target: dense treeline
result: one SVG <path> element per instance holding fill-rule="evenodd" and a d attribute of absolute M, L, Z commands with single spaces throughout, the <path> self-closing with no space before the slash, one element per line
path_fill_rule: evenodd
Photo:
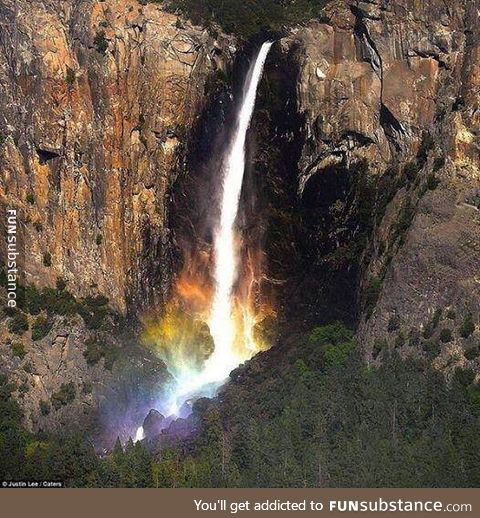
<path fill-rule="evenodd" d="M 295 345 L 278 352 L 274 360 L 267 354 L 236 374 L 237 378 L 221 397 L 221 403 L 210 404 L 200 412 L 204 431 L 195 444 L 195 456 L 186 455 L 186 462 L 177 464 L 179 470 L 173 471 L 166 485 L 266 486 L 275 487 L 296 486 L 371 487 L 394 486 L 415 487 L 478 486 L 480 481 L 480 389 L 472 383 L 471 373 L 460 370 L 448 386 L 442 374 L 434 370 L 423 360 L 402 360 L 393 351 L 380 368 L 367 367 L 354 349 L 350 333 L 339 324 L 316 329 L 308 339 L 298 338 Z"/>
<path fill-rule="evenodd" d="M 215 23 L 222 27 L 226 32 L 233 33 L 245 37 L 250 37 L 263 31 L 272 31 L 279 32 L 292 25 L 300 23 L 319 16 L 327 0 L 252 0 L 240 2 L 236 0 L 171 0 L 166 4 L 170 10 L 181 12 L 195 23 L 208 27 Z"/>
<path fill-rule="evenodd" d="M 34 437 L 21 427 L 21 412 L 10 394 L 13 388 L 2 377 L 0 387 L 0 478 L 18 479 L 26 477 L 64 480 L 70 486 L 180 487 L 225 486 L 358 486 L 362 487 L 401 486 L 415 487 L 480 486 L 480 389 L 473 381 L 472 373 L 459 369 L 449 384 L 423 359 L 402 360 L 393 351 L 379 368 L 369 367 L 361 360 L 354 345 L 351 332 L 339 324 L 316 328 L 308 337 L 297 337 L 290 343 L 263 354 L 232 374 L 232 381 L 216 401 L 199 400 L 194 415 L 200 432 L 191 439 L 152 457 L 141 444 L 129 442 L 123 449 L 118 441 L 112 454 L 100 460 L 83 437 L 53 438 Z"/>

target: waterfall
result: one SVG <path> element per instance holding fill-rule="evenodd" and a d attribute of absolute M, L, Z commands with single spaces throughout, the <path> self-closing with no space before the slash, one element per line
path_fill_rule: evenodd
<path fill-rule="evenodd" d="M 238 275 L 238 260 L 235 242 L 235 223 L 238 211 L 245 166 L 245 148 L 246 136 L 255 105 L 258 84 L 262 75 L 264 64 L 272 43 L 268 41 L 262 45 L 246 79 L 243 96 L 231 144 L 228 149 L 223 174 L 220 221 L 215 236 L 215 268 L 214 272 L 215 290 L 209 321 L 210 332 L 213 338 L 215 348 L 205 365 L 205 376 L 212 381 L 224 380 L 231 370 L 238 365 L 239 359 L 234 351 L 235 333 L 235 323 L 233 317 L 233 310 L 232 291 Z"/>
<path fill-rule="evenodd" d="M 239 205 L 245 167 L 245 148 L 246 136 L 254 109 L 258 84 L 261 78 L 265 61 L 272 43 L 268 42 L 263 44 L 248 71 L 243 87 L 242 94 L 232 136 L 224 154 L 221 171 L 221 181 L 220 216 L 214 232 L 214 291 L 211 301 L 210 309 L 206 318 L 214 344 L 213 352 L 200 369 L 195 371 L 182 364 L 172 366 L 166 363 L 175 380 L 172 392 L 165 403 L 167 415 L 179 415 L 186 410 L 184 404 L 192 398 L 213 396 L 218 388 L 226 379 L 231 371 L 256 353 L 252 330 L 255 323 L 243 307 L 242 319 L 250 325 L 239 325 L 237 307 L 237 322 L 235 318 L 235 303 L 233 291 L 239 275 L 238 239 L 235 226 Z M 140 427 L 137 431 L 137 438 L 141 440 L 144 431 Z"/>

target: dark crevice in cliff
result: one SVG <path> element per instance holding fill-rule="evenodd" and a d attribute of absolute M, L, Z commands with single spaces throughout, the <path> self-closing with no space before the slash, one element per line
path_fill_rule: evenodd
<path fill-rule="evenodd" d="M 417 56 L 426 59 L 428 58 L 433 59 L 438 62 L 439 69 L 440 68 L 448 68 L 448 67 L 447 63 L 443 60 L 441 58 L 439 54 L 439 53 L 431 51 L 427 52 L 428 51 L 422 51 L 418 49 L 414 49 L 412 52 Z"/>
<path fill-rule="evenodd" d="M 372 67 L 379 76 L 383 86 L 383 65 L 381 56 L 373 40 L 370 35 L 366 25 L 363 20 L 364 18 L 364 13 L 358 8 L 354 6 L 350 6 L 351 11 L 355 17 L 355 21 L 354 32 L 358 42 L 360 43 L 359 51 L 362 59 L 370 63 Z"/>
<path fill-rule="evenodd" d="M 348 165 L 347 154 L 350 148 L 371 145 L 371 139 L 355 132 L 344 133 L 339 144 L 328 150 L 328 156 L 338 156 L 338 162 L 316 171 L 319 161 L 327 156 L 317 157 L 309 172 L 301 169 L 306 141 L 304 116 L 296 111 L 298 74 L 291 55 L 282 53 L 279 48 L 273 48 L 271 61 L 267 64 L 256 111 L 251 147 L 261 151 L 255 163 L 251 174 L 260 187 L 256 211 L 264 225 L 264 247 L 267 263 L 265 288 L 270 290 L 277 312 L 277 326 L 283 335 L 335 320 L 340 320 L 355 326 L 358 313 L 357 289 L 360 277 L 359 262 L 370 227 L 369 209 L 361 199 L 365 192 L 365 169 L 360 165 Z M 299 184 L 304 177 L 308 177 L 300 193 Z"/>
<path fill-rule="evenodd" d="M 385 134 L 397 152 L 401 151 L 400 139 L 405 134 L 405 130 L 403 126 L 387 107 L 382 103 L 380 109 L 380 124 L 383 129 Z"/>
<path fill-rule="evenodd" d="M 38 148 L 36 149 L 40 164 L 43 165 L 47 164 L 49 161 L 54 160 L 54 159 L 59 157 L 61 155 L 57 152 L 56 152 L 49 150 Z"/>

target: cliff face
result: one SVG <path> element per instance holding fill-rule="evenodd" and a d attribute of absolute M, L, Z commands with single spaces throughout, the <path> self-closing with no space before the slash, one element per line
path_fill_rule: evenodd
<path fill-rule="evenodd" d="M 438 339 L 442 328 L 451 330 L 451 337 L 444 331 L 437 363 L 471 365 L 463 356 L 464 350 L 475 346 L 473 335 L 463 328 L 470 314 L 476 323 L 480 308 L 478 281 L 480 251 L 479 202 L 480 175 L 479 166 L 479 3 L 458 1 L 453 3 L 400 1 L 333 2 L 327 7 L 324 19 L 292 31 L 291 35 L 280 42 L 283 53 L 298 70 L 296 97 L 298 113 L 303 117 L 297 188 L 300 196 L 308 196 L 321 185 L 328 190 L 320 178 L 347 172 L 354 178 L 347 189 L 356 189 L 357 195 L 340 194 L 327 208 L 328 213 L 339 213 L 337 227 L 328 229 L 329 238 L 343 255 L 353 250 L 348 247 L 359 238 L 359 232 L 345 224 L 353 211 L 360 227 L 362 218 L 367 218 L 365 242 L 355 252 L 360 258 L 358 301 L 359 336 L 369 358 L 376 357 L 385 346 L 395 346 L 404 351 L 419 347 L 419 338 Z M 336 269 L 332 261 L 320 255 L 315 258 L 326 268 Z M 322 200 L 322 193 L 315 193 L 315 200 Z M 360 197 L 370 202 L 362 205 L 358 203 Z"/>
<path fill-rule="evenodd" d="M 1 198 L 3 204 L 21 209 L 26 254 L 24 259 L 25 283 L 53 287 L 58 277 L 66 279 L 70 291 L 81 296 L 98 293 L 108 296 L 116 309 L 125 311 L 128 307 L 160 301 L 168 280 L 168 245 L 170 238 L 166 224 L 166 194 L 189 131 L 203 106 L 206 80 L 229 59 L 229 41 L 221 37 L 215 39 L 204 30 L 184 23 L 153 4 L 144 6 L 133 0 L 16 2 L 4 0 L 0 3 L 0 68 Z"/>
<path fill-rule="evenodd" d="M 23 284 L 53 288 L 59 278 L 66 281 L 67 290 L 78 297 L 106 295 L 113 310 L 138 313 L 144 308 L 161 302 L 170 282 L 170 233 L 167 227 L 168 190 L 188 144 L 188 136 L 207 99 L 208 82 L 231 60 L 234 39 L 211 34 L 161 10 L 156 4 L 143 5 L 133 0 L 76 1 L 47 0 L 40 2 L 0 0 L 0 206 L 20 209 L 18 219 L 21 244 L 19 262 Z M 109 317 L 89 324 L 71 306 L 68 295 L 56 293 L 67 301 L 50 308 L 45 294 L 37 291 L 25 303 L 26 329 L 15 329 L 12 314 L 0 322 L 2 370 L 17 387 L 15 395 L 23 408 L 26 427 L 35 430 L 79 429 L 101 410 L 109 440 L 132 433 L 154 402 L 167 375 L 161 362 L 126 338 Z"/>
<path fill-rule="evenodd" d="M 396 347 L 403 353 L 421 350 L 442 367 L 460 365 L 480 369 L 478 343 L 480 232 L 479 110 L 480 70 L 479 0 L 454 2 L 402 0 L 341 1 L 328 3 L 323 18 L 293 29 L 272 47 L 254 118 L 258 143 L 252 177 L 259 171 L 266 177 L 257 197 L 269 200 L 250 209 L 251 220 L 261 225 L 267 220 L 266 245 L 269 279 L 282 304 L 296 310 L 303 326 L 339 318 L 358 324 L 358 337 L 368 360 L 381 360 L 384 349 Z M 209 84 L 233 61 L 235 38 L 211 34 L 161 10 L 157 4 L 142 5 L 134 0 L 46 0 L 39 2 L 0 0 L 0 205 L 19 208 L 25 257 L 20 258 L 26 284 L 53 287 L 59 277 L 67 280 L 67 289 L 78 296 L 104 294 L 118 311 L 136 311 L 162 301 L 171 279 L 172 233 L 168 226 L 169 189 L 182 169 L 187 187 L 170 206 L 202 218 L 202 206 L 211 204 L 190 163 L 214 146 L 199 140 L 214 139 L 227 111 L 231 84 L 223 88 L 221 108 L 208 95 Z M 20 394 L 30 428 L 50 429 L 74 415 L 80 421 L 85 408 L 98 406 L 105 398 L 104 391 L 88 392 L 88 386 L 114 383 L 120 374 L 104 369 L 105 359 L 88 364 L 88 341 L 112 338 L 85 327 L 80 318 L 56 316 L 49 334 L 33 342 L 29 330 L 22 339 L 24 352 L 13 354 L 15 340 L 7 322 L 0 323 L 2 365 L 25 392 Z M 75 384 L 75 399 L 42 416 L 38 400 L 50 401 L 68 383 Z M 215 118 L 211 132 L 200 130 Z M 191 143 L 197 154 L 186 155 Z M 139 385 L 137 373 L 129 387 Z M 30 315 L 27 323 L 32 327 L 36 318 Z M 138 373 L 146 366 L 140 357 Z M 165 376 L 159 366 L 155 376 Z"/>

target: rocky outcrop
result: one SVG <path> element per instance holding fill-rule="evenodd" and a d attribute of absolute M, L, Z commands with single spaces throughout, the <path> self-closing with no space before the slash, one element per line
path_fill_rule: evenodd
<path fill-rule="evenodd" d="M 63 316 L 59 315 L 25 315 L 25 326 L 15 325 L 17 314 L 0 322 L 0 352 L 1 374 L 6 376 L 14 388 L 14 396 L 22 408 L 24 425 L 29 431 L 72 433 L 89 431 L 97 447 L 111 446 L 118 436 L 124 441 L 132 436 L 151 406 L 155 404 L 169 378 L 163 363 L 152 354 L 138 346 L 137 342 L 115 326 L 106 331 L 88 329 L 78 315 Z M 48 324 L 40 335 L 38 322 L 43 319 Z"/>
<path fill-rule="evenodd" d="M 143 422 L 143 430 L 146 438 L 152 438 L 156 436 L 161 433 L 162 429 L 165 428 L 165 417 L 161 413 L 154 409 L 151 409 L 145 418 Z"/>
<path fill-rule="evenodd" d="M 326 8 L 324 18 L 292 31 L 291 35 L 280 42 L 283 54 L 298 66 L 297 111 L 303 118 L 297 189 L 302 197 L 315 183 L 315 179 L 337 170 L 363 177 L 361 197 L 371 196 L 369 231 L 361 257 L 359 276 L 359 341 L 365 346 L 367 358 L 376 357 L 383 347 L 399 347 L 404 351 L 417 349 L 424 338 L 439 340 L 440 346 L 435 362 L 478 366 L 478 360 L 466 360 L 463 353 L 474 345 L 476 333 L 461 330 L 471 317 L 477 326 L 480 307 L 478 284 L 478 266 L 480 258 L 478 135 L 479 123 L 479 2 L 458 1 L 454 3 L 374 0 L 333 2 Z M 348 213 L 356 210 L 354 198 L 339 195 L 327 209 L 343 213 L 339 220 L 347 221 Z M 340 243 L 338 228 L 329 230 Z M 436 330 L 430 333 L 433 318 Z M 354 231 L 348 239 L 356 240 Z"/>
<path fill-rule="evenodd" d="M 230 60 L 231 40 L 220 35 L 215 38 L 209 33 L 162 10 L 158 5 L 116 0 L 52 0 L 37 2 L 2 0 L 0 4 L 0 114 L 1 204 L 21 209 L 25 255 L 23 259 L 24 283 L 52 287 L 59 276 L 67 280 L 70 291 L 78 295 L 99 293 L 109 297 L 114 307 L 123 312 L 160 300 L 168 286 L 170 233 L 166 225 L 167 192 L 188 135 L 206 99 L 205 88 L 207 79 Z"/>

